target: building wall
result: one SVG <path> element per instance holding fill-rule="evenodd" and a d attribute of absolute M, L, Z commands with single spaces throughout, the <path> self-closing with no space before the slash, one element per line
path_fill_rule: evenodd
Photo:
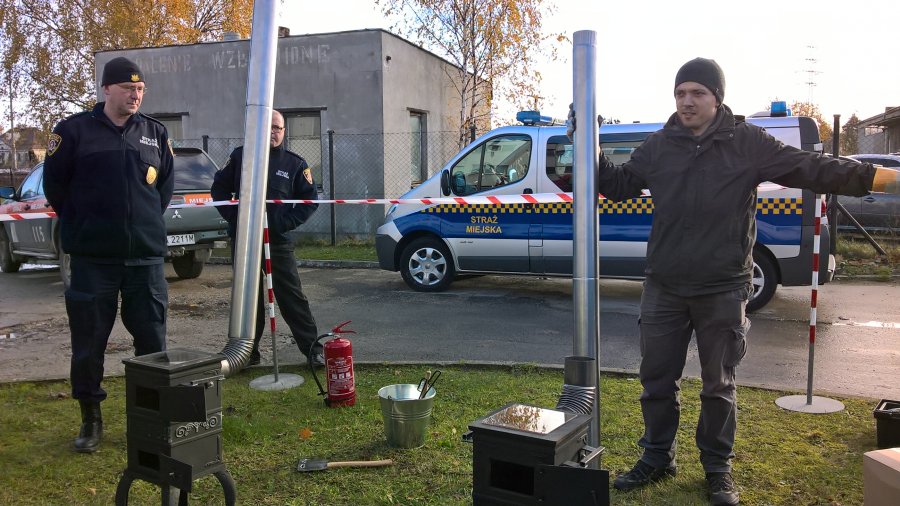
<path fill-rule="evenodd" d="M 356 31 L 279 37 L 274 96 L 274 108 L 284 111 L 318 111 L 321 117 L 322 145 L 321 183 L 326 197 L 333 190 L 337 198 L 362 198 L 395 197 L 409 189 L 409 157 L 397 143 L 397 139 L 409 134 L 409 110 L 424 111 L 427 115 L 429 132 L 455 131 L 452 84 L 447 81 L 449 63 L 395 35 L 382 30 L 360 30 Z M 116 56 L 125 56 L 138 63 L 145 75 L 147 90 L 141 111 L 149 115 L 181 115 L 183 138 L 199 140 L 205 135 L 213 139 L 243 137 L 250 40 L 237 40 L 177 46 L 97 52 L 95 68 L 98 85 L 104 64 Z M 338 209 L 338 236 L 370 234 L 383 220 L 383 206 L 353 206 L 361 209 Z M 318 234 L 330 233 L 330 206 L 323 206 L 302 230 Z M 329 178 L 327 130 L 334 130 L 334 183 Z M 98 86 L 98 100 L 103 100 L 102 89 Z M 453 154 L 439 153 L 439 159 Z"/>

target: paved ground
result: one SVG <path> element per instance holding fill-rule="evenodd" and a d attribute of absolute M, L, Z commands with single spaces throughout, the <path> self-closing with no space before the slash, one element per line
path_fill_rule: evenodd
<path fill-rule="evenodd" d="M 447 293 L 421 294 L 408 290 L 398 274 L 372 269 L 302 268 L 301 275 L 322 332 L 341 321 L 352 320 L 354 355 L 359 362 L 519 362 L 558 365 L 572 352 L 574 327 L 571 280 L 486 276 L 457 281 Z M 839 282 L 829 284 L 820 289 L 814 380 L 814 393 L 900 399 L 900 282 Z M 69 341 L 61 286 L 56 269 L 33 269 L 13 275 L 0 274 L 0 381 L 8 381 L 68 377 Z M 809 288 L 781 288 L 772 303 L 751 318 L 750 350 L 738 372 L 740 383 L 804 392 L 807 384 L 809 309 Z M 221 351 L 228 334 L 231 293 L 231 267 L 211 264 L 197 280 L 178 280 L 170 270 L 169 346 Z M 636 321 L 640 294 L 639 282 L 603 280 L 601 284 L 601 367 L 634 372 L 639 362 Z M 114 329 L 107 352 L 107 374 L 121 373 L 121 359 L 132 356 L 131 340 L 119 322 Z M 279 317 L 276 340 L 280 363 L 299 363 L 303 361 Z M 694 376 L 699 373 L 695 351 L 691 352 L 685 374 Z M 262 348 L 265 364 L 271 361 L 271 337 L 266 333 Z"/>

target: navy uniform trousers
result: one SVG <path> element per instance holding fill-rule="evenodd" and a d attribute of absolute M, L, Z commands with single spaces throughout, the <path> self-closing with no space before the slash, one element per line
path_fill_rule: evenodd
<path fill-rule="evenodd" d="M 290 329 L 298 347 L 305 356 L 309 355 L 310 348 L 317 336 L 317 325 L 311 311 L 308 299 L 303 292 L 297 266 L 293 243 L 270 243 L 270 250 L 273 291 L 282 317 Z M 266 283 L 264 278 L 260 282 L 261 294 L 258 307 L 255 330 L 254 355 L 258 354 L 258 345 L 266 325 L 267 317 L 266 304 L 268 300 L 266 293 Z"/>
<path fill-rule="evenodd" d="M 147 265 L 133 265 L 98 263 L 83 257 L 71 256 L 71 283 L 65 294 L 66 306 L 71 334 L 72 354 L 71 367 L 72 394 L 74 399 L 92 401 L 103 401 L 107 394 L 101 387 L 107 343 L 116 318 L 120 293 L 122 301 L 122 322 L 132 337 L 136 356 L 166 350 L 166 319 L 168 300 L 168 292 L 162 263 Z"/>
<path fill-rule="evenodd" d="M 735 380 L 735 370 L 746 352 L 746 336 L 750 324 L 744 313 L 750 287 L 702 296 L 682 297 L 666 291 L 658 284 L 647 278 L 642 294 L 640 325 L 642 359 L 639 374 L 643 389 L 640 399 L 646 432 L 638 443 L 644 450 L 641 460 L 657 469 L 674 463 L 680 415 L 680 383 L 691 337 L 695 332 L 702 377 L 701 408 L 695 438 L 705 472 L 730 472 L 736 429 L 737 410 Z"/>

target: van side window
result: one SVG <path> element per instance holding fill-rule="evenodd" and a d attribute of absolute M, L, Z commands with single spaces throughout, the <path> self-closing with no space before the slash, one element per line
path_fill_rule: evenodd
<path fill-rule="evenodd" d="M 530 136 L 518 134 L 496 137 L 489 140 L 475 148 L 458 161 L 451 169 L 451 189 L 455 195 L 464 196 L 514 183 L 524 178 L 528 171 L 530 165 L 532 144 Z"/>
<path fill-rule="evenodd" d="M 554 137 L 549 140 L 547 145 L 546 162 L 546 170 L 548 178 L 563 192 L 572 192 L 573 145 L 564 137 Z"/>
<path fill-rule="evenodd" d="M 548 140 L 546 156 L 546 170 L 548 178 L 563 192 L 572 192 L 573 158 L 574 158 L 573 145 L 565 136 L 554 136 Z M 616 140 L 609 142 L 601 142 L 601 148 L 606 158 L 611 161 L 617 166 L 621 166 L 631 158 L 631 154 L 642 141 L 629 140 L 627 141 Z"/>
<path fill-rule="evenodd" d="M 618 167 L 622 165 L 630 159 L 633 152 L 641 143 L 637 141 L 622 141 L 620 142 L 605 142 L 601 143 L 601 147 L 606 158 Z"/>

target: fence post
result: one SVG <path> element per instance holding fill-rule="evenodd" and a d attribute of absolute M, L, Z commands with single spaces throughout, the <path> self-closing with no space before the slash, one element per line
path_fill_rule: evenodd
<path fill-rule="evenodd" d="M 209 135 L 204 134 L 202 137 L 202 147 L 204 151 L 208 153 L 209 152 L 208 147 L 209 139 Z"/>
<path fill-rule="evenodd" d="M 838 235 L 838 225 L 837 220 L 838 214 L 837 195 L 831 194 L 828 200 L 829 205 L 827 212 L 828 218 L 830 225 L 830 254 L 834 254 L 836 250 L 837 239 Z M 834 114 L 833 132 L 832 141 L 832 153 L 835 158 L 840 157 L 840 114 Z"/>
<path fill-rule="evenodd" d="M 334 129 L 327 129 L 328 139 L 328 149 L 329 171 L 329 179 L 330 183 L 329 188 L 330 200 L 335 200 L 334 158 Z M 333 202 L 331 205 L 331 218 L 330 222 L 331 242 L 332 247 L 336 245 L 336 218 L 335 214 L 336 210 L 336 206 Z"/>

